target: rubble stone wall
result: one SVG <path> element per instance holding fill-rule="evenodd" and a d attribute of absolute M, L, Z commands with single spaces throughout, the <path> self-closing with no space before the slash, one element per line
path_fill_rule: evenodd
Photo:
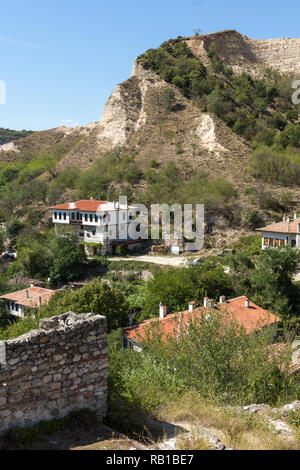
<path fill-rule="evenodd" d="M 75 315 L 72 311 L 59 316 L 40 320 L 39 328 L 17 338 L 5 341 L 0 343 L 0 434 L 12 427 L 36 424 L 42 420 L 48 420 L 65 416 L 71 411 L 86 408 L 94 409 L 101 420 L 107 411 L 107 343 L 106 318 L 92 313 Z"/>

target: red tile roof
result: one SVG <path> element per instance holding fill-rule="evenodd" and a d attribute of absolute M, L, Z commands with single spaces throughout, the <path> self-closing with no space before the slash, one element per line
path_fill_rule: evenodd
<path fill-rule="evenodd" d="M 55 210 L 72 210 L 72 209 L 81 211 L 94 212 L 95 212 L 100 208 L 98 207 L 104 204 L 108 204 L 108 202 L 106 201 L 100 201 L 93 199 L 89 200 L 82 200 L 72 203 L 67 203 L 51 207 L 50 208 L 50 209 Z"/>
<path fill-rule="evenodd" d="M 214 312 L 214 309 L 201 307 L 191 312 L 188 310 L 168 315 L 162 319 L 158 317 L 147 320 L 140 324 L 129 327 L 123 329 L 123 336 L 140 344 L 147 336 L 147 332 L 152 325 L 158 325 L 165 337 L 177 335 L 179 320 L 181 323 L 181 330 L 184 331 L 188 323 L 194 320 L 200 320 L 208 314 Z M 222 304 L 218 304 L 218 309 L 222 310 L 228 314 L 227 319 L 235 321 L 241 326 L 245 328 L 247 334 L 261 329 L 265 326 L 280 322 L 280 318 L 249 301 L 249 309 L 245 305 L 246 297 L 244 296 L 238 298 L 229 300 Z"/>
<path fill-rule="evenodd" d="M 296 218 L 298 219 L 291 220 L 288 224 L 287 220 L 286 222 L 282 221 L 277 223 L 271 224 L 265 227 L 259 228 L 255 230 L 261 232 L 284 233 L 287 233 L 285 234 L 292 233 L 299 233 L 298 228 L 298 224 L 300 224 L 300 218 Z"/>
<path fill-rule="evenodd" d="M 9 300 L 13 301 L 18 304 L 26 307 L 30 307 L 34 308 L 39 306 L 39 297 L 41 297 L 41 301 L 42 305 L 48 303 L 52 297 L 57 291 L 38 287 L 32 287 L 24 290 L 17 291 L 0 296 L 1 299 Z M 28 299 L 26 293 L 28 290 Z"/>

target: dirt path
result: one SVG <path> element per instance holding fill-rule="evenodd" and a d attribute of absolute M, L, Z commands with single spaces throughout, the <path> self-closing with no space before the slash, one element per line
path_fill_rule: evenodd
<path fill-rule="evenodd" d="M 177 256 L 170 256 L 148 255 L 135 255 L 137 256 L 123 257 L 112 257 L 108 259 L 111 261 L 126 261 L 130 262 L 134 261 L 138 261 L 157 264 L 162 265 L 168 265 L 176 267 L 180 266 L 184 266 L 186 265 L 188 260 L 187 259 L 180 256 L 176 257 Z"/>

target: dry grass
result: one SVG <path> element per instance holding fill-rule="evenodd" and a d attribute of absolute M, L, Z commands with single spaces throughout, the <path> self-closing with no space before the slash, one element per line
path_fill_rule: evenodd
<path fill-rule="evenodd" d="M 192 429 L 191 434 L 190 432 L 189 436 L 183 435 L 177 438 L 176 442 L 178 450 L 211 450 L 211 448 L 205 440 L 199 430 L 196 433 L 194 429 Z"/>
<path fill-rule="evenodd" d="M 160 418 L 175 423 L 179 424 L 187 429 L 192 429 L 192 426 L 198 424 L 208 429 L 225 444 L 226 447 L 233 448 L 237 450 L 300 450 L 300 441 L 296 434 L 294 438 L 288 439 L 281 435 L 276 434 L 270 426 L 266 417 L 260 415 L 252 414 L 240 413 L 234 410 L 220 407 L 215 403 L 204 402 L 200 397 L 193 394 L 189 394 L 181 400 L 175 403 L 171 403 L 166 407 L 160 411 Z M 189 441 L 187 438 L 184 442 L 186 451 L 192 449 L 193 445 L 197 445 L 197 439 L 192 440 L 189 445 Z"/>

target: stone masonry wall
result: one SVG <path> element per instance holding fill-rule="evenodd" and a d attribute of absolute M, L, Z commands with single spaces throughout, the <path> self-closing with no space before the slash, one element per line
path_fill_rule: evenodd
<path fill-rule="evenodd" d="M 101 420 L 107 411 L 107 345 L 106 318 L 92 313 L 76 315 L 71 311 L 66 314 L 47 319 L 40 320 L 39 330 L 33 330 L 27 334 L 11 340 L 0 342 L 0 434 L 11 427 L 37 423 L 42 420 L 49 420 L 67 415 L 70 411 L 85 408 L 96 410 L 98 416 Z"/>

